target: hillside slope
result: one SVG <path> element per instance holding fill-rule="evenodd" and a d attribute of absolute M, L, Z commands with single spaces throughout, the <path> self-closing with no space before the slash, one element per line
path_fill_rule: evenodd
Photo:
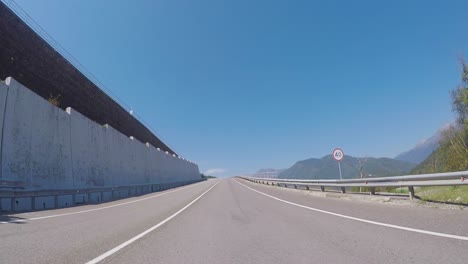
<path fill-rule="evenodd" d="M 444 168 L 444 164 L 446 163 L 444 147 L 443 145 L 436 150 L 426 159 L 411 170 L 411 174 L 435 173 L 440 172 L 447 172 L 448 170 Z"/>

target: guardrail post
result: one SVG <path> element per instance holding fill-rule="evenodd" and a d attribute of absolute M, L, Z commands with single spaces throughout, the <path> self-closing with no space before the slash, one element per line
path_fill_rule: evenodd
<path fill-rule="evenodd" d="M 320 189 L 323 193 L 325 191 L 325 187 L 324 186 L 320 186 Z"/>
<path fill-rule="evenodd" d="M 412 186 L 408 186 L 409 194 L 410 201 L 411 200 L 413 200 L 415 195 L 414 191 L 414 187 Z"/>
<path fill-rule="evenodd" d="M 371 187 L 369 188 L 370 190 L 370 195 L 375 195 L 375 187 Z"/>
<path fill-rule="evenodd" d="M 345 187 L 341 187 L 341 193 L 345 193 L 346 192 Z"/>
<path fill-rule="evenodd" d="M 306 190 L 310 190 L 310 188 L 307 184 L 305 187 L 306 187 Z"/>
<path fill-rule="evenodd" d="M 295 184 L 294 183 L 294 188 L 297 189 L 297 185 Z"/>

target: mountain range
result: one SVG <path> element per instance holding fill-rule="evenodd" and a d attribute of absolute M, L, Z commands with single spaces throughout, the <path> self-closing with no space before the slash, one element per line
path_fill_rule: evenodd
<path fill-rule="evenodd" d="M 411 149 L 401 153 L 394 158 L 371 158 L 373 157 L 360 158 L 348 156 L 341 162 L 343 179 L 356 178 L 360 177 L 362 168 L 363 177 L 374 176 L 388 176 L 409 174 L 414 169 L 420 168 L 416 166 L 426 160 L 440 145 L 440 141 L 447 126 L 438 130 L 434 135 L 427 139 L 423 140 Z M 254 177 L 267 178 L 305 179 L 339 179 L 338 163 L 329 155 L 319 158 L 312 158 L 296 162 L 294 165 L 287 169 L 262 169 L 253 174 Z"/>
<path fill-rule="evenodd" d="M 433 136 L 418 143 L 415 147 L 396 156 L 395 159 L 409 162 L 414 163 L 418 163 L 418 164 L 422 162 L 432 154 L 440 145 L 439 143 L 442 138 L 443 133 L 448 127 L 443 127 L 436 132 Z"/>
<path fill-rule="evenodd" d="M 409 172 L 417 164 L 388 158 L 374 158 L 370 157 L 364 158 L 358 158 L 347 155 L 341 163 L 343 179 L 360 178 L 360 164 L 362 164 L 362 168 L 363 176 L 384 176 L 403 175 Z M 293 166 L 281 172 L 278 177 L 280 178 L 295 179 L 339 179 L 338 163 L 329 154 L 319 159 L 312 158 L 296 162 Z"/>

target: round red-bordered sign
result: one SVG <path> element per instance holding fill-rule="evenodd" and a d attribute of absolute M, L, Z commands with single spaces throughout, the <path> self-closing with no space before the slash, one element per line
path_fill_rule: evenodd
<path fill-rule="evenodd" d="M 343 150 L 339 148 L 335 148 L 332 153 L 332 156 L 336 161 L 341 162 L 344 158 L 344 154 Z"/>

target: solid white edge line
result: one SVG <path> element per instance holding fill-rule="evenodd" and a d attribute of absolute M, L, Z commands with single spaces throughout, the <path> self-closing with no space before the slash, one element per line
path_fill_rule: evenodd
<path fill-rule="evenodd" d="M 169 221 L 181 213 L 193 204 L 212 189 L 220 182 L 223 180 L 219 180 L 219 181 L 214 184 L 214 185 L 204 192 L 199 196 L 193 200 L 188 204 L 178 211 L 159 223 L 130 239 L 124 242 L 108 251 L 97 257 L 85 263 L 88 264 L 94 264 L 99 262 L 110 256 L 129 245 L 153 231 Z"/>
<path fill-rule="evenodd" d="M 161 193 L 152 196 L 139 199 L 131 201 L 120 203 L 108 206 L 102 207 L 86 210 L 74 212 L 45 216 L 22 219 L 0 222 L 0 224 L 5 224 L 22 222 L 38 220 L 59 217 L 72 215 L 85 213 L 102 210 L 111 208 L 125 205 L 143 201 L 146 200 L 151 199 L 168 194 L 182 190 L 191 187 L 195 186 L 196 182 L 195 184 L 190 184 L 181 188 L 179 188 Z M 60 209 L 64 209 L 66 208 L 62 208 Z M 68 207 L 71 208 L 73 207 Z"/>
<path fill-rule="evenodd" d="M 419 233 L 429 235 L 460 240 L 468 241 L 468 237 L 436 232 L 407 227 L 390 224 L 375 221 L 354 217 L 332 212 L 319 209 L 295 203 L 281 199 L 254 189 L 250 187 L 243 184 L 236 180 L 235 181 L 239 184 L 253 191 L 265 196 L 287 204 L 314 211 L 343 218 L 375 225 L 402 230 Z"/>

